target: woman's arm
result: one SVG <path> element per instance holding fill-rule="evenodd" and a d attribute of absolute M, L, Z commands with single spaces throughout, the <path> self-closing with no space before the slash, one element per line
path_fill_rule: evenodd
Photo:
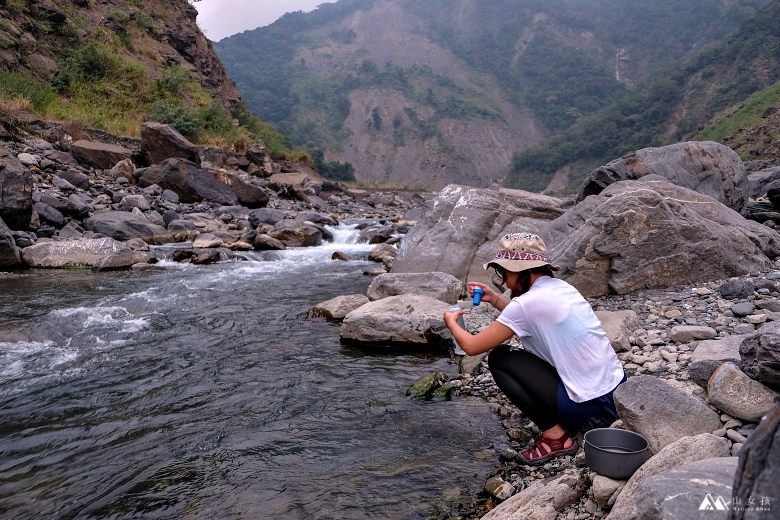
<path fill-rule="evenodd" d="M 483 330 L 476 334 L 472 334 L 463 328 L 457 323 L 457 318 L 465 312 L 461 310 L 452 312 L 448 311 L 444 313 L 444 320 L 454 337 L 459 346 L 469 355 L 473 356 L 486 352 L 510 339 L 515 334 L 510 328 L 498 322 L 494 322 Z"/>

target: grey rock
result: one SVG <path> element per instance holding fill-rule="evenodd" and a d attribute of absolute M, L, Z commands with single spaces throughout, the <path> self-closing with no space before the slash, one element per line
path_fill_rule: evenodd
<path fill-rule="evenodd" d="M 342 320 L 352 311 L 369 302 L 368 296 L 358 294 L 339 296 L 318 304 L 311 308 L 307 313 L 307 317 L 322 317 L 330 321 L 338 321 Z"/>
<path fill-rule="evenodd" d="M 215 178 L 209 171 L 199 167 L 196 163 L 183 159 L 171 158 L 153 166 L 136 172 L 138 186 L 147 187 L 157 183 L 163 190 L 170 190 L 177 193 L 182 203 L 196 203 L 205 200 L 219 203 L 225 205 L 233 205 L 237 203 L 238 198 L 232 189 Z"/>
<path fill-rule="evenodd" d="M 664 520 L 727 519 L 728 511 L 701 510 L 701 506 L 708 496 L 715 500 L 720 500 L 723 505 L 727 505 L 731 500 L 731 492 L 738 461 L 736 457 L 717 457 L 694 462 L 648 477 L 638 488 L 637 518 L 643 520 Z"/>
<path fill-rule="evenodd" d="M 105 143 L 82 140 L 78 140 L 70 144 L 70 151 L 79 163 L 88 165 L 93 168 L 110 170 L 117 163 L 124 160 L 130 160 L 133 154 L 132 150 L 116 145 Z"/>
<path fill-rule="evenodd" d="M 705 326 L 695 326 L 682 325 L 672 327 L 670 334 L 672 340 L 678 343 L 687 343 L 699 340 L 710 340 L 717 337 L 717 332 L 713 328 Z"/>
<path fill-rule="evenodd" d="M 616 389 L 613 395 L 618 413 L 626 428 L 647 438 L 651 454 L 657 453 L 665 446 L 681 438 L 714 431 L 721 426 L 719 415 L 708 407 L 702 400 L 672 386 L 655 377 L 643 375 L 630 378 Z"/>
<path fill-rule="evenodd" d="M 744 317 L 752 314 L 755 310 L 755 306 L 751 303 L 738 303 L 731 306 L 731 310 L 735 317 Z"/>
<path fill-rule="evenodd" d="M 15 267 L 21 264 L 21 256 L 15 240 L 10 229 L 5 225 L 4 221 L 0 217 L 0 267 Z"/>
<path fill-rule="evenodd" d="M 751 434 L 739 452 L 739 460 L 733 485 L 733 500 L 729 520 L 774 520 L 777 516 L 777 506 L 775 500 L 780 494 L 780 405 L 773 408 L 761 422 L 755 432 Z M 769 507 L 761 511 L 748 511 L 747 506 L 752 497 L 755 506 L 762 506 L 761 500 L 770 497 Z M 738 507 L 737 500 L 742 507 Z"/>
<path fill-rule="evenodd" d="M 423 216 L 409 233 L 403 237 L 393 268 L 394 273 L 428 272 L 439 271 L 449 273 L 461 280 L 490 282 L 490 276 L 481 265 L 494 257 L 500 237 L 507 232 L 520 231 L 540 232 L 547 223 L 563 213 L 562 201 L 552 197 L 517 190 L 499 189 L 481 189 L 455 185 L 449 185 L 440 191 L 434 199 L 426 202 Z"/>
<path fill-rule="evenodd" d="M 676 185 L 690 189 L 711 197 L 737 212 L 742 212 L 749 198 L 749 182 L 744 163 L 734 151 L 725 145 L 711 142 L 685 142 L 657 148 L 645 148 L 616 160 L 591 172 L 587 177 L 576 199 L 581 202 L 587 196 L 600 194 L 607 186 L 620 181 L 635 180 L 650 175 L 657 175 Z"/>
<path fill-rule="evenodd" d="M 386 346 L 393 344 L 405 344 L 430 345 L 432 349 L 449 351 L 452 344 L 452 337 L 443 320 L 443 315 L 449 304 L 427 296 L 411 295 L 398 295 L 367 303 L 351 312 L 345 317 L 340 329 L 340 336 L 343 341 Z"/>
<path fill-rule="evenodd" d="M 629 338 L 632 331 L 636 329 L 637 325 L 637 315 L 635 311 L 627 310 L 625 311 L 597 311 L 595 312 L 610 340 L 613 349 L 617 352 L 626 352 L 632 349 Z"/>
<path fill-rule="evenodd" d="M 641 289 L 723 279 L 769 269 L 771 261 L 780 251 L 780 235 L 763 225 L 749 221 L 716 200 L 689 189 L 674 185 L 654 175 L 635 181 L 623 181 L 609 186 L 598 195 L 588 197 L 546 227 L 542 236 L 547 239 L 551 260 L 562 268 L 556 275 L 570 282 L 586 296 L 596 296 L 612 293 L 625 294 Z"/>
<path fill-rule="evenodd" d="M 33 187 L 33 178 L 31 172 L 7 149 L 0 145 L 0 217 L 11 230 L 23 230 L 27 229 L 31 221 L 33 210 L 33 201 L 32 197 Z"/>
<path fill-rule="evenodd" d="M 756 422 L 774 406 L 778 394 L 760 383 L 750 378 L 733 363 L 727 362 L 722 365 L 715 371 L 708 384 L 708 402 L 730 415 L 751 422 Z"/>
<path fill-rule="evenodd" d="M 124 241 L 134 238 L 139 238 L 152 245 L 166 244 L 174 241 L 174 237 L 168 230 L 130 212 L 118 211 L 101 211 L 94 214 L 84 222 L 86 229 L 105 235 L 119 241 Z"/>
<path fill-rule="evenodd" d="M 755 332 L 745 337 L 739 348 L 739 354 L 742 362 L 740 367 L 748 376 L 776 391 L 780 391 L 780 322 L 771 322 Z"/>
<path fill-rule="evenodd" d="M 25 263 L 31 267 L 42 268 L 92 268 L 109 267 L 113 269 L 128 268 L 135 263 L 148 262 L 149 258 L 148 254 L 141 254 L 130 250 L 117 241 L 111 238 L 89 239 L 75 239 L 40 241 L 34 245 L 22 250 L 22 257 Z"/>
<path fill-rule="evenodd" d="M 533 482 L 525 489 L 500 504 L 481 518 L 485 520 L 517 520 L 521 519 L 548 520 L 556 520 L 558 512 L 576 501 L 583 495 L 585 487 L 585 476 L 580 470 L 568 469 L 555 476 Z"/>
<path fill-rule="evenodd" d="M 740 359 L 740 346 L 747 335 L 734 335 L 715 340 L 708 340 L 699 342 L 691 356 L 691 363 L 708 359 L 713 360 L 729 360 Z"/>
<path fill-rule="evenodd" d="M 709 380 L 714 373 L 726 360 L 703 359 L 702 360 L 691 363 L 688 368 L 688 374 L 690 379 L 706 391 Z M 738 361 L 738 359 L 734 359 L 733 361 Z"/>
<path fill-rule="evenodd" d="M 141 132 L 141 152 L 149 164 L 157 164 L 172 158 L 184 159 L 199 165 L 201 161 L 197 147 L 170 125 L 153 122 L 147 122 L 142 125 Z"/>
<path fill-rule="evenodd" d="M 369 286 L 367 292 L 368 298 L 373 301 L 392 296 L 407 294 L 425 295 L 450 304 L 457 302 L 463 291 L 463 286 L 460 280 L 449 274 L 440 272 L 430 273 L 387 273 L 376 277 Z"/>
<path fill-rule="evenodd" d="M 636 519 L 638 515 L 637 504 L 639 496 L 639 488 L 642 483 L 652 476 L 685 464 L 714 457 L 729 457 L 729 442 L 724 438 L 715 436 L 709 433 L 705 433 L 695 436 L 682 438 L 668 445 L 652 457 L 635 472 L 620 492 L 607 518 L 609 520 L 625 520 Z"/>
<path fill-rule="evenodd" d="M 729 280 L 720 285 L 719 290 L 722 297 L 728 300 L 745 299 L 752 295 L 755 289 L 754 284 L 752 280 Z"/>

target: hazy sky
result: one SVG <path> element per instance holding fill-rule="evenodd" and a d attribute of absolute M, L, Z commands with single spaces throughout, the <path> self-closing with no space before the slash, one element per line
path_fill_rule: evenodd
<path fill-rule="evenodd" d="M 199 14 L 197 20 L 199 27 L 210 40 L 217 41 L 227 36 L 271 24 L 285 13 L 295 11 L 311 11 L 324 2 L 328 4 L 328 0 L 203 0 L 196 2 L 191 2 L 197 9 Z"/>

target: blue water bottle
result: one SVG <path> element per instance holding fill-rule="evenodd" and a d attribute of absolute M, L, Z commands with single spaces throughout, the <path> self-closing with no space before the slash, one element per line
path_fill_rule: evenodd
<path fill-rule="evenodd" d="M 480 305 L 482 296 L 483 296 L 484 292 L 480 287 L 475 287 L 473 291 L 473 305 L 476 306 Z"/>

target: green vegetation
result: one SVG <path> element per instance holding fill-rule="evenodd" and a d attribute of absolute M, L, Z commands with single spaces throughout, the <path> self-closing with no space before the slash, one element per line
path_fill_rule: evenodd
<path fill-rule="evenodd" d="M 213 93 L 205 88 L 194 73 L 179 64 L 162 69 L 151 59 L 154 53 L 150 38 L 159 39 L 161 34 L 159 27 L 162 13 L 133 12 L 109 6 L 104 14 L 109 23 L 94 30 L 78 7 L 63 5 L 69 16 L 66 23 L 52 24 L 38 20 L 32 30 L 36 35 L 38 45 L 54 54 L 57 60 L 57 73 L 49 84 L 18 72 L 0 71 L 0 107 L 7 111 L 28 110 L 45 119 L 77 121 L 84 126 L 120 135 L 138 136 L 143 121 L 152 120 L 170 124 L 195 143 L 222 147 L 226 150 L 242 152 L 258 139 L 263 139 L 271 156 L 278 159 L 290 159 L 312 164 L 311 156 L 305 151 L 293 148 L 287 138 L 276 128 L 249 114 L 244 105 L 236 106 L 231 113 L 215 101 Z M 20 13 L 26 4 L 0 0 L 0 5 L 13 13 Z M 1 20 L 0 30 L 17 39 L 11 20 Z M 136 2 L 137 8 L 143 8 L 143 2 Z"/>
<path fill-rule="evenodd" d="M 754 94 L 741 103 L 739 107 L 729 112 L 695 134 L 695 139 L 704 141 L 708 140 L 721 142 L 724 138 L 735 134 L 742 129 L 758 126 L 769 108 L 780 106 L 780 81 L 773 85 Z"/>
<path fill-rule="evenodd" d="M 334 161 L 324 162 L 324 153 L 320 150 L 316 150 L 312 153 L 314 166 L 320 175 L 326 178 L 339 181 L 355 181 L 355 170 L 352 164 L 345 162 Z"/>
<path fill-rule="evenodd" d="M 774 0 L 722 44 L 712 46 L 689 60 L 656 72 L 656 79 L 640 86 L 630 95 L 591 116 L 579 119 L 570 127 L 545 141 L 514 156 L 505 185 L 526 189 L 542 189 L 559 169 L 567 166 L 577 170 L 569 177 L 573 180 L 569 190 L 592 168 L 640 148 L 663 145 L 690 138 L 712 118 L 755 92 L 780 80 L 780 26 L 776 22 L 780 14 L 780 1 Z M 724 125 L 712 129 L 710 134 L 697 134 L 697 138 L 713 138 L 730 128 Z M 677 121 L 674 114 L 684 108 L 685 116 Z M 770 90 L 766 95 L 765 101 L 773 97 Z"/>

